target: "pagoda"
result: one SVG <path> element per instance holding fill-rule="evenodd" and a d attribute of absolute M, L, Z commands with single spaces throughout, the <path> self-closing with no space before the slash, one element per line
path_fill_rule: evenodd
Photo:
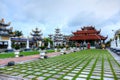
<path fill-rule="evenodd" d="M 62 45 L 63 43 L 63 34 L 60 33 L 60 29 L 58 28 L 55 29 L 54 40 L 53 39 L 54 43 L 54 46 Z"/>
<path fill-rule="evenodd" d="M 88 42 L 92 45 L 90 46 L 95 46 L 95 43 L 98 42 L 103 42 L 108 38 L 101 35 L 100 34 L 101 30 L 99 30 L 99 31 L 94 28 L 96 27 L 90 26 L 86 26 L 82 28 L 80 29 L 82 30 L 78 30 L 75 32 L 71 32 L 73 33 L 73 37 L 72 35 L 69 40 L 72 41 L 79 43 L 83 43 L 86 42 L 86 43 Z"/>
<path fill-rule="evenodd" d="M 10 21 L 9 23 L 5 23 L 4 19 L 1 19 L 0 22 L 0 49 L 4 49 L 3 48 L 7 49 L 9 40 L 12 35 L 12 29 L 14 28 L 10 27 L 12 28 L 8 28 L 6 27 L 10 26 Z"/>
<path fill-rule="evenodd" d="M 40 47 L 41 45 L 42 39 L 41 35 L 42 36 L 41 30 L 40 30 L 37 28 L 36 27 L 34 31 L 33 29 L 31 35 L 33 36 L 32 39 L 34 43 L 35 48 L 36 47 Z"/>

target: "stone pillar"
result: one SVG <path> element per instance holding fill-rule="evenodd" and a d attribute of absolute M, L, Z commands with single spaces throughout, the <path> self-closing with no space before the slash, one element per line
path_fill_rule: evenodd
<path fill-rule="evenodd" d="M 48 48 L 50 48 L 50 42 L 48 42 Z"/>
<path fill-rule="evenodd" d="M 120 49 L 120 39 L 118 37 L 117 42 L 117 44 Z"/>
<path fill-rule="evenodd" d="M 26 49 L 29 49 L 29 37 L 27 40 Z"/>
<path fill-rule="evenodd" d="M 7 49 L 10 50 L 12 49 L 11 44 L 11 38 L 9 38 L 8 43 L 8 45 Z"/>
<path fill-rule="evenodd" d="M 39 41 L 39 47 L 41 47 L 42 43 L 43 42 Z"/>
<path fill-rule="evenodd" d="M 113 43 L 113 48 L 116 48 L 116 40 L 114 38 Z"/>

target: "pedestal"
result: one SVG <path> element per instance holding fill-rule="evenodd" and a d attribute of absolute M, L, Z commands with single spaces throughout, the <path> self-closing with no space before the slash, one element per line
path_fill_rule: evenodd
<path fill-rule="evenodd" d="M 64 54 L 64 50 L 62 49 L 60 50 L 61 54 Z"/>
<path fill-rule="evenodd" d="M 15 50 L 14 55 L 15 53 L 15 57 L 19 57 L 19 50 Z"/>
<path fill-rule="evenodd" d="M 55 48 L 55 52 L 57 52 L 57 48 Z"/>
<path fill-rule="evenodd" d="M 45 53 L 44 49 L 43 51 L 40 51 L 40 58 L 44 59 Z"/>

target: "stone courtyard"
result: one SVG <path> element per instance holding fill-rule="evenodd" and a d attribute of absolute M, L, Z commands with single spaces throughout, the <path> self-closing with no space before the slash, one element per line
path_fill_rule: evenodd
<path fill-rule="evenodd" d="M 0 69 L 0 73 L 1 75 L 0 80 L 5 80 L 5 76 L 9 77 L 8 80 L 120 80 L 120 65 L 114 58 L 107 50 L 98 50 L 92 49 L 90 50 L 85 50 L 68 54 L 49 58 L 47 59 L 38 59 L 31 61 L 19 64 L 14 65 L 16 66 L 5 67 L 1 67 Z"/>

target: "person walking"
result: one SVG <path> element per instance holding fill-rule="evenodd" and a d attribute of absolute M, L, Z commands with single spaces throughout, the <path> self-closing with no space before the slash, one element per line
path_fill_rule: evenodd
<path fill-rule="evenodd" d="M 90 49 L 90 43 L 88 41 L 87 45 L 87 49 Z"/>

